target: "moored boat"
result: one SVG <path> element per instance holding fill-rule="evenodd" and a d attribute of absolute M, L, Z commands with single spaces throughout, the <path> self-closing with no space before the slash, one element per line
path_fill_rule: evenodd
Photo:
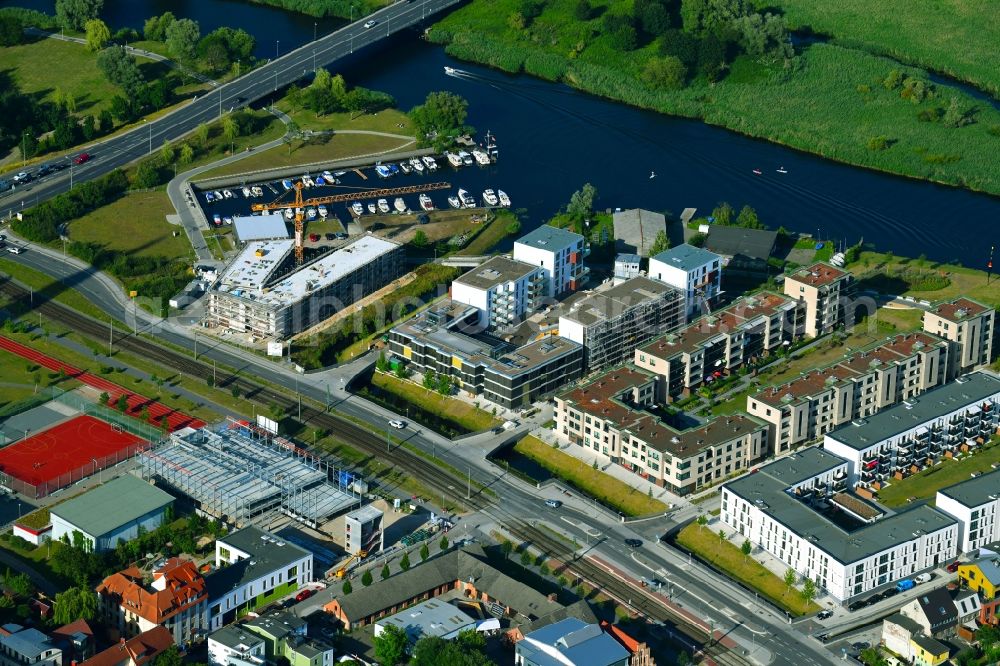
<path fill-rule="evenodd" d="M 412 158 L 410 161 L 411 166 L 416 173 L 422 173 L 425 167 L 423 163 L 420 159 L 416 158 Z"/>
<path fill-rule="evenodd" d="M 426 193 L 421 193 L 419 196 L 419 204 L 422 209 L 426 211 L 429 211 L 434 209 L 433 201 L 431 199 Z"/>
<path fill-rule="evenodd" d="M 286 220 L 292 220 L 294 217 L 294 211 L 290 208 L 286 208 L 283 213 Z"/>
<path fill-rule="evenodd" d="M 325 179 L 322 175 L 315 177 L 314 182 L 317 187 L 320 186 L 327 184 L 326 180 Z"/>
<path fill-rule="evenodd" d="M 244 186 L 242 189 L 242 192 L 245 198 L 249 198 L 248 199 L 252 197 L 252 195 L 251 191 L 249 187 Z"/>
<path fill-rule="evenodd" d="M 471 166 L 474 162 L 472 157 L 467 151 L 462 150 L 458 152 L 458 156 L 464 166 Z"/>
<path fill-rule="evenodd" d="M 315 185 L 315 181 L 313 179 L 310 175 L 307 174 L 302 177 L 302 182 L 305 187 L 312 187 Z"/>
<path fill-rule="evenodd" d="M 329 214 L 328 208 L 324 205 L 319 205 L 317 211 L 321 218 L 327 218 Z"/>
<path fill-rule="evenodd" d="M 475 207 L 476 203 L 474 197 L 468 194 L 468 192 L 463 189 L 458 189 L 458 196 L 461 202 L 462 206 L 468 208 Z"/>
<path fill-rule="evenodd" d="M 462 159 L 459 155 L 455 153 L 447 152 L 445 156 L 450 165 L 456 168 L 463 166 Z"/>
<path fill-rule="evenodd" d="M 215 199 L 213 193 L 211 192 L 205 192 L 205 197 L 206 203 L 213 203 Z"/>
<path fill-rule="evenodd" d="M 232 217 L 223 217 L 223 221 L 225 225 L 230 226 L 234 223 Z"/>
<path fill-rule="evenodd" d="M 422 161 L 429 171 L 436 171 L 438 167 L 436 160 L 431 156 L 423 156 Z"/>
<path fill-rule="evenodd" d="M 457 209 L 462 207 L 462 203 L 458 196 L 449 196 L 447 200 L 452 207 Z"/>
<path fill-rule="evenodd" d="M 216 200 L 220 201 L 224 199 L 224 194 L 220 191 L 214 191 L 213 194 Z"/>
<path fill-rule="evenodd" d="M 293 188 L 293 184 L 291 180 L 289 179 L 282 179 L 281 183 L 285 190 L 289 190 Z"/>
<path fill-rule="evenodd" d="M 399 163 L 399 169 L 405 174 L 410 174 L 412 171 L 412 167 L 406 161 Z"/>
<path fill-rule="evenodd" d="M 222 222 L 221 215 L 216 213 L 212 215 L 213 222 L 215 226 L 221 226 Z"/>
<path fill-rule="evenodd" d="M 351 210 L 354 215 L 360 217 L 364 213 L 364 209 L 363 205 L 359 202 L 354 202 L 351 206 Z"/>
<path fill-rule="evenodd" d="M 251 189 L 252 193 L 254 197 L 259 197 L 263 196 L 263 189 L 259 186 L 253 186 Z"/>
<path fill-rule="evenodd" d="M 401 213 L 406 212 L 407 208 L 405 201 L 401 197 L 397 197 L 394 201 L 394 206 L 395 210 Z"/>
<path fill-rule="evenodd" d="M 236 196 L 232 190 L 227 189 L 222 191 L 225 198 L 229 199 L 236 198 Z"/>
<path fill-rule="evenodd" d="M 472 155 L 478 165 L 484 166 L 489 165 L 491 162 L 489 155 L 484 151 L 478 148 L 472 151 Z"/>
<path fill-rule="evenodd" d="M 502 190 L 497 190 L 497 194 L 499 201 L 499 205 L 503 207 L 511 207 L 511 201 L 508 195 Z"/>
<path fill-rule="evenodd" d="M 309 220 L 315 220 L 317 216 L 317 210 L 311 206 L 306 209 L 306 218 Z"/>
<path fill-rule="evenodd" d="M 377 207 L 375 203 L 368 203 L 367 205 L 367 209 L 370 214 L 376 214 L 377 212 Z"/>
<path fill-rule="evenodd" d="M 496 206 L 498 202 L 497 196 L 494 190 L 490 189 L 486 189 L 483 193 L 483 199 L 486 204 L 490 206 Z"/>
<path fill-rule="evenodd" d="M 385 214 L 389 213 L 391 209 L 386 199 L 382 198 L 383 199 L 378 199 L 377 203 L 378 209 L 380 213 Z"/>
<path fill-rule="evenodd" d="M 381 178 L 389 178 L 391 175 L 391 171 L 387 166 L 379 164 L 375 166 L 375 170 L 377 175 Z"/>

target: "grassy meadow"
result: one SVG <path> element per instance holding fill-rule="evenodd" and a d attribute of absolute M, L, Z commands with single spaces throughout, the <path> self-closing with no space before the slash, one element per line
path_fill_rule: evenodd
<path fill-rule="evenodd" d="M 523 30 L 509 27 L 507 20 L 515 5 L 514 0 L 476 1 L 457 10 L 432 27 L 430 39 L 446 44 L 449 54 L 511 72 L 524 72 L 548 80 L 559 81 L 600 96 L 673 115 L 702 118 L 705 122 L 852 164 L 1000 195 L 1000 112 L 953 87 L 928 83 L 933 94 L 919 104 L 902 98 L 899 89 L 889 90 L 882 83 L 892 70 L 926 82 L 926 71 L 899 65 L 895 60 L 837 44 L 816 43 L 803 49 L 789 66 L 764 66 L 744 56 L 737 59 L 724 79 L 714 85 L 699 77 L 681 90 L 651 88 L 640 77 L 647 60 L 658 54 L 658 39 L 628 53 L 615 50 L 604 35 L 598 34 L 599 19 L 582 22 L 573 18 L 572 0 L 551 0 L 541 15 Z M 961 127 L 948 127 L 941 122 L 921 121 L 917 114 L 941 114 L 953 98 L 974 122 Z M 621 11 L 630 4 L 623 0 L 601 3 L 611 11 Z"/>

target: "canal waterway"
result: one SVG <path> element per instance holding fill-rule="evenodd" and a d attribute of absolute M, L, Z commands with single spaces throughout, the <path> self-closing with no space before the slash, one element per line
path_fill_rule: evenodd
<path fill-rule="evenodd" d="M 597 187 L 600 208 L 641 207 L 678 214 L 690 206 L 707 215 L 718 202 L 753 206 L 766 224 L 852 243 L 862 238 L 882 250 L 984 268 L 991 244 L 996 244 L 1000 205 L 999 198 L 844 165 L 690 120 L 647 112 L 586 95 L 568 87 L 523 76 L 511 76 L 449 58 L 440 47 L 428 44 L 415 33 L 401 35 L 332 68 L 344 74 L 350 83 L 390 92 L 405 110 L 421 102 L 430 90 L 451 90 L 469 100 L 469 121 L 480 133 L 490 129 L 498 139 L 500 160 L 490 169 L 467 169 L 454 176 L 456 185 L 479 195 L 486 187 L 505 189 L 516 208 L 527 209 L 526 230 L 542 223 L 567 202 L 572 192 L 588 181 Z M 257 37 L 259 57 L 273 57 L 276 40 L 282 52 L 311 40 L 315 19 L 237 0 L 107 0 L 104 17 L 112 26 L 131 25 L 140 29 L 145 18 L 167 10 L 199 20 L 203 33 L 223 25 L 246 29 Z M 17 4 L 52 12 L 52 0 L 2 0 L 0 6 Z M 340 24 L 335 20 L 318 20 L 316 30 L 321 34 Z M 444 73 L 445 64 L 465 72 L 453 77 Z"/>

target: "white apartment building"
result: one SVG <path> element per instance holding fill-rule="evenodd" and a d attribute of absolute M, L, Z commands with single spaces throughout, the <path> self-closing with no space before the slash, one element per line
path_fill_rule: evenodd
<path fill-rule="evenodd" d="M 895 336 L 875 347 L 848 355 L 845 359 L 829 367 L 810 372 L 786 384 L 768 388 L 747 397 L 747 412 L 771 424 L 771 441 L 774 453 L 782 453 L 802 444 L 817 439 L 836 427 L 856 419 L 870 416 L 885 408 L 916 396 L 945 383 L 949 348 L 945 341 L 922 333 Z"/>
<path fill-rule="evenodd" d="M 923 314 L 923 330 L 948 340 L 952 345 L 950 357 L 949 378 L 988 366 L 992 359 L 996 317 L 994 309 L 972 300 L 962 297 L 951 301 L 938 304 Z"/>
<path fill-rule="evenodd" d="M 262 666 L 266 659 L 265 641 L 259 636 L 242 626 L 233 624 L 222 628 L 208 636 L 208 666 Z"/>
<path fill-rule="evenodd" d="M 981 371 L 962 377 L 951 383 L 910 399 L 866 418 L 856 419 L 824 436 L 824 446 L 826 450 L 846 460 L 853 480 L 863 486 L 875 490 L 893 479 L 902 479 L 945 458 L 980 447 L 998 430 L 1000 407 L 1000 377 Z"/>
<path fill-rule="evenodd" d="M 806 311 L 804 333 L 811 338 L 832 332 L 835 327 L 844 323 L 849 305 L 845 303 L 850 294 L 850 288 L 854 280 L 850 273 L 824 263 L 818 263 L 784 277 L 784 293 L 804 303 Z"/>
<path fill-rule="evenodd" d="M 688 320 L 699 314 L 705 314 L 713 301 L 721 292 L 721 256 L 704 249 L 687 244 L 682 244 L 658 254 L 649 260 L 648 276 L 682 290 L 685 294 Z"/>
<path fill-rule="evenodd" d="M 208 630 L 216 630 L 236 619 L 242 611 L 252 611 L 271 600 L 302 587 L 313 580 L 313 556 L 311 552 L 255 527 L 247 527 L 216 540 L 215 570 L 205 578 L 208 588 Z"/>
<path fill-rule="evenodd" d="M 543 269 L 545 278 L 545 296 L 552 298 L 569 291 L 576 291 L 582 284 L 590 270 L 582 264 L 587 252 L 582 235 L 563 229 L 547 225 L 543 225 L 514 242 L 513 259 Z"/>
<path fill-rule="evenodd" d="M 546 277 L 543 269 L 533 265 L 501 256 L 492 258 L 453 281 L 451 288 L 452 301 L 477 308 L 480 313 L 479 326 L 502 330 L 516 325 L 528 314 L 540 306 L 545 294 Z"/>
<path fill-rule="evenodd" d="M 816 447 L 809 447 L 784 457 L 722 487 L 721 520 L 804 577 L 812 579 L 819 589 L 842 601 L 952 559 L 957 554 L 959 527 L 957 520 L 930 506 L 924 505 L 887 516 L 876 507 L 844 492 L 847 487 L 848 461 Z M 833 506 L 839 514 L 837 522 L 818 510 L 818 506 Z"/>
<path fill-rule="evenodd" d="M 766 424 L 745 415 L 722 416 L 700 426 L 681 430 L 667 424 L 649 410 L 654 406 L 657 380 L 653 375 L 630 367 L 621 367 L 609 370 L 588 382 L 556 396 L 556 433 L 560 439 L 583 448 L 601 463 L 609 461 L 678 494 L 687 494 L 719 482 L 734 473 L 744 471 L 761 459 L 766 448 Z"/>
<path fill-rule="evenodd" d="M 961 524 L 961 552 L 969 552 L 993 543 L 1000 542 L 1000 470 L 991 472 L 938 491 L 935 504 L 937 508 L 956 518 Z"/>

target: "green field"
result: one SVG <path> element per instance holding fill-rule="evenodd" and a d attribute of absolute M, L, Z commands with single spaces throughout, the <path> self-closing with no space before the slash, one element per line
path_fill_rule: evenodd
<path fill-rule="evenodd" d="M 544 467 L 555 476 L 569 483 L 579 490 L 628 516 L 642 516 L 665 512 L 667 508 L 662 502 L 587 464 L 575 457 L 567 454 L 530 435 L 520 440 L 513 448 L 516 452 L 529 458 Z"/>
<path fill-rule="evenodd" d="M 190 244 L 181 227 L 168 223 L 164 216 L 175 212 L 165 191 L 158 190 L 127 195 L 110 204 L 74 220 L 69 225 L 70 240 L 97 243 L 111 250 L 121 251 L 136 255 L 163 256 L 179 259 L 193 255 Z"/>
<path fill-rule="evenodd" d="M 406 135 L 414 135 L 414 128 L 406 113 L 396 109 L 384 109 L 373 114 L 366 113 L 342 112 L 321 115 L 309 110 L 293 106 L 284 98 L 274 106 L 289 116 L 301 129 L 318 131 L 335 130 L 364 130 Z"/>
<path fill-rule="evenodd" d="M 411 381 L 406 381 L 385 373 L 377 372 L 372 379 L 373 384 L 402 398 L 423 410 L 436 414 L 446 414 L 447 418 L 459 424 L 470 431 L 483 431 L 497 426 L 501 422 L 488 412 L 462 400 L 431 391 Z"/>
<path fill-rule="evenodd" d="M 996 66 L 996 46 L 1000 41 L 1000 13 L 993 0 L 879 0 L 875 2 L 860 0 L 770 0 L 766 2 L 758 0 L 757 5 L 781 9 L 794 29 L 809 28 L 814 32 L 832 37 L 839 42 L 888 56 L 969 82 L 996 95 L 1000 93 L 1000 73 Z"/>
<path fill-rule="evenodd" d="M 810 614 L 818 611 L 819 607 L 813 602 L 805 602 L 797 590 L 790 590 L 781 579 L 755 560 L 744 556 L 739 548 L 728 541 L 723 541 L 707 527 L 692 523 L 681 531 L 677 538 L 677 543 L 723 571 L 733 578 L 747 585 L 782 608 L 797 616 Z"/>
<path fill-rule="evenodd" d="M 882 252 L 862 252 L 859 262 L 850 264 L 849 269 L 865 288 L 866 282 L 883 293 L 906 295 L 935 302 L 965 296 L 995 307 L 1000 306 L 1000 283 L 996 276 L 990 277 L 983 271 L 952 264 L 941 264 L 891 255 Z M 922 290 L 914 288 L 914 283 L 926 276 L 941 276 L 947 284 L 940 289 Z"/>
<path fill-rule="evenodd" d="M 1000 438 L 995 437 L 988 446 L 972 455 L 967 455 L 959 459 L 943 460 L 939 463 L 901 481 L 892 481 L 890 485 L 878 491 L 878 501 L 889 507 L 897 507 L 905 505 L 909 498 L 922 499 L 932 499 L 939 490 L 970 479 L 973 472 L 983 473 L 992 471 L 994 465 L 1000 462 Z"/>
<path fill-rule="evenodd" d="M 645 63 L 658 52 L 658 40 L 626 54 L 613 49 L 605 35 L 594 36 L 598 20 L 582 23 L 572 18 L 573 1 L 552 1 L 527 30 L 515 30 L 507 22 L 516 4 L 513 0 L 475 1 L 450 14 L 432 29 L 430 38 L 447 45 L 449 54 L 515 72 L 523 71 L 550 80 L 557 80 L 604 97 L 674 115 L 700 118 L 709 123 L 848 163 L 978 190 L 1000 193 L 1000 136 L 1000 112 L 953 87 L 932 84 L 933 96 L 918 105 L 901 98 L 899 90 L 888 90 L 881 84 L 893 69 L 926 82 L 926 72 L 899 65 L 896 61 L 840 45 L 817 43 L 804 49 L 790 68 L 766 67 L 741 56 L 724 79 L 712 86 L 699 77 L 683 90 L 652 89 L 639 78 Z M 938 122 L 920 122 L 918 113 L 946 107 L 954 97 L 962 110 L 972 113 L 975 123 L 954 129 Z M 885 149 L 871 149 L 868 142 L 877 137 L 885 137 Z M 625 0 L 603 3 L 616 10 L 627 7 Z"/>

